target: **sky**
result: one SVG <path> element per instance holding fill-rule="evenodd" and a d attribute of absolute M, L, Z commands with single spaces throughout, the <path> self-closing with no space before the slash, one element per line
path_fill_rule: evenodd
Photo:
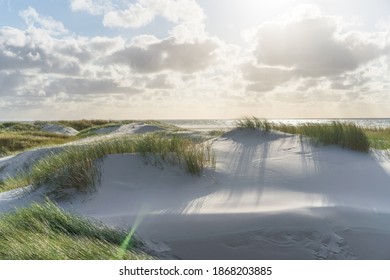
<path fill-rule="evenodd" d="M 386 0 L 326 0 L 307 1 L 291 0 L 112 0 L 0 0 L 0 120 L 110 119 L 190 119 L 235 118 L 252 115 L 263 118 L 390 118 L 390 1 Z"/>

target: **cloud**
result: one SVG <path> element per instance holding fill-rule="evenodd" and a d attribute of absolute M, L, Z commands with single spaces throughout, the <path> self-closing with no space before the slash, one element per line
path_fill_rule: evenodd
<path fill-rule="evenodd" d="M 156 17 L 160 16 L 173 23 L 202 23 L 205 18 L 204 12 L 195 0 L 138 0 L 132 3 L 126 1 L 82 0 L 71 0 L 70 4 L 72 11 L 84 11 L 94 15 L 103 15 L 103 25 L 112 28 L 137 28 L 151 23 Z"/>
<path fill-rule="evenodd" d="M 171 89 L 175 88 L 175 85 L 170 81 L 168 76 L 164 74 L 160 74 L 155 77 L 146 84 L 146 88 L 151 89 Z"/>
<path fill-rule="evenodd" d="M 13 28 L 4 27 L 0 29 L 0 62 L 2 69 L 14 70 L 29 69 L 38 69 L 42 72 L 77 74 L 80 70 L 78 59 L 71 55 L 66 54 L 67 51 L 66 46 L 70 46 L 70 44 L 64 40 L 56 41 L 47 31 L 33 28 L 23 31 Z M 8 37 L 12 37 L 12 40 L 8 41 Z"/>
<path fill-rule="evenodd" d="M 297 76 L 293 71 L 286 69 L 276 67 L 262 66 L 259 67 L 249 63 L 241 65 L 241 70 L 243 74 L 244 79 L 251 82 L 247 89 L 253 91 L 262 92 L 269 91 L 275 88 L 275 87 L 288 81 Z"/>
<path fill-rule="evenodd" d="M 311 6 L 301 6 L 301 7 L 275 21 L 265 23 L 258 27 L 256 32 L 252 32 L 254 41 L 254 48 L 252 54 L 252 61 L 243 64 L 241 68 L 244 79 L 250 82 L 247 89 L 260 92 L 272 90 L 278 85 L 282 85 L 287 82 L 295 80 L 303 81 L 310 78 L 326 78 L 333 80 L 331 88 L 348 90 L 351 84 L 359 85 L 353 77 L 355 71 L 385 55 L 389 56 L 390 47 L 386 40 L 386 34 L 379 32 L 366 33 L 354 31 L 344 31 L 343 27 L 347 25 L 343 19 L 321 14 L 318 8 Z M 336 81 L 336 78 L 349 73 L 350 82 L 344 82 Z"/>
<path fill-rule="evenodd" d="M 142 92 L 142 90 L 134 89 L 136 88 L 122 86 L 117 83 L 111 79 L 100 79 L 78 78 L 69 78 L 61 78 L 54 81 L 45 89 L 50 95 L 63 92 L 72 95 L 84 95 L 111 94 L 115 94 L 119 93 L 130 94 L 134 94 Z"/>
<path fill-rule="evenodd" d="M 257 43 L 254 55 L 257 63 L 272 66 L 292 67 L 300 76 L 316 77 L 337 75 L 357 69 L 359 66 L 383 55 L 385 50 L 376 42 L 367 38 L 362 34 L 357 32 L 344 34 L 339 31 L 338 22 L 335 18 L 327 16 L 314 16 L 316 17 L 300 18 L 296 21 L 285 23 L 271 22 L 263 25 L 258 29 L 257 36 Z"/>
<path fill-rule="evenodd" d="M 109 59 L 110 62 L 118 64 L 124 64 L 129 66 L 135 71 L 141 73 L 149 73 L 158 72 L 166 70 L 171 70 L 186 73 L 191 73 L 203 70 L 212 65 L 216 58 L 214 52 L 218 47 L 217 42 L 211 39 L 202 42 L 177 44 L 174 38 L 168 38 L 159 42 L 151 43 L 143 48 L 138 46 L 130 46 L 113 54 Z"/>
<path fill-rule="evenodd" d="M 94 62 L 99 63 L 102 56 L 109 55 L 124 47 L 125 43 L 123 39 L 119 37 L 107 38 L 109 37 L 94 37 L 90 38 L 80 37 L 69 37 L 57 36 L 44 29 L 36 28 L 30 28 L 24 30 L 8 27 L 2 27 L 0 30 L 0 62 L 2 69 L 14 70 L 29 69 L 36 69 L 42 73 L 60 73 L 72 75 L 80 74 L 83 65 L 88 62 Z"/>
<path fill-rule="evenodd" d="M 154 12 L 156 16 L 160 15 L 172 22 L 177 23 L 183 22 L 192 23 L 197 22 L 201 22 L 206 18 L 202 9 L 195 0 L 139 0 L 140 4 L 141 4 L 150 9 Z"/>
<path fill-rule="evenodd" d="M 72 11 L 84 11 L 89 13 L 93 15 L 97 15 L 104 14 L 105 12 L 110 10 L 114 8 L 113 5 L 112 1 L 104 0 L 71 0 L 70 2 L 70 6 Z"/>
<path fill-rule="evenodd" d="M 0 71 L 0 86 L 1 84 L 0 96 L 12 96 L 16 88 L 26 83 L 26 77 L 17 72 L 12 72 L 12 73 L 4 71 Z"/>
<path fill-rule="evenodd" d="M 23 110 L 30 107 L 32 112 L 40 106 L 46 108 L 63 104 L 89 104 L 93 95 L 93 103 L 104 105 L 106 101 L 114 107 L 119 101 L 130 105 L 141 92 L 143 102 L 154 102 L 158 93 L 168 94 L 165 98 L 170 98 L 167 90 L 181 88 L 185 86 L 198 87 L 205 81 L 198 77 L 199 73 L 214 66 L 218 58 L 217 52 L 221 42 L 207 36 L 203 29 L 199 30 L 200 36 L 195 39 L 185 35 L 188 30 L 195 27 L 184 22 L 181 30 L 174 31 L 177 36 L 159 39 L 151 35 L 143 35 L 132 38 L 129 43 L 122 36 L 112 37 L 97 36 L 93 37 L 78 36 L 67 31 L 62 24 L 49 17 L 41 16 L 33 7 L 19 13 L 26 23 L 26 29 L 0 26 L 0 78 L 2 101 L 1 106 L 12 104 L 12 110 Z M 182 99 L 188 94 L 184 90 Z"/>
<path fill-rule="evenodd" d="M 17 29 L 12 27 L 9 27 L 5 26 L 0 29 L 0 45 L 2 46 L 9 45 L 7 46 L 17 47 L 21 47 L 25 45 L 26 43 L 26 39 L 25 32 L 22 30 Z"/>
<path fill-rule="evenodd" d="M 151 112 L 157 112 L 154 117 L 179 117 L 176 109 L 180 107 L 180 116 L 186 116 L 208 113 L 211 118 L 219 110 L 221 117 L 234 117 L 235 111 L 240 115 L 246 109 L 255 114 L 260 110 L 264 112 L 283 112 L 287 116 L 292 104 L 301 112 L 313 112 L 320 109 L 319 103 L 325 102 L 328 108 L 335 108 L 333 112 L 343 104 L 358 102 L 369 104 L 381 104 L 374 108 L 386 108 L 390 83 L 389 26 L 386 21 L 374 32 L 357 32 L 350 24 L 346 30 L 344 19 L 324 15 L 316 8 L 301 8 L 288 15 L 263 24 L 253 29 L 249 47 L 228 44 L 206 32 L 204 13 L 195 1 L 155 0 L 112 1 L 74 0 L 70 4 L 73 11 L 82 11 L 102 17 L 107 26 L 133 28 L 144 26 L 161 17 L 175 24 L 168 32 L 167 38 L 158 38 L 151 34 L 145 34 L 132 37 L 80 36 L 67 30 L 63 24 L 50 17 L 40 15 L 33 7 L 19 13 L 25 24 L 25 28 L 0 27 L 0 108 L 10 116 L 17 118 L 23 111 L 23 117 L 33 116 L 42 118 L 59 116 L 86 117 L 150 117 Z M 108 23 L 109 15 L 118 17 Z"/>
<path fill-rule="evenodd" d="M 68 31 L 61 22 L 59 22 L 55 20 L 51 17 L 44 17 L 38 14 L 36 10 L 34 8 L 30 7 L 29 8 L 20 12 L 19 14 L 24 20 L 28 27 L 34 27 L 36 26 L 46 30 L 51 33 L 56 34 L 64 34 L 68 32 Z"/>
<path fill-rule="evenodd" d="M 137 28 L 146 25 L 151 22 L 152 22 L 155 16 L 155 13 L 149 9 L 143 6 L 138 3 L 130 5 L 129 9 L 123 10 L 119 10 L 111 11 L 107 12 L 104 16 L 103 23 L 104 26 L 113 28 L 117 27 L 126 28 Z"/>
<path fill-rule="evenodd" d="M 105 37 L 99 36 L 90 38 L 73 35 L 69 35 L 61 23 L 50 18 L 39 15 L 33 7 L 19 13 L 26 22 L 27 26 L 25 30 L 9 27 L 0 27 L 0 74 L 1 94 L 14 102 L 22 98 L 27 100 L 32 99 L 39 103 L 61 94 L 67 95 L 69 100 L 81 95 L 112 94 L 134 94 L 141 91 L 122 81 L 124 79 L 120 75 L 121 69 L 102 64 L 102 57 L 108 56 L 125 47 L 125 40 L 120 37 Z"/>

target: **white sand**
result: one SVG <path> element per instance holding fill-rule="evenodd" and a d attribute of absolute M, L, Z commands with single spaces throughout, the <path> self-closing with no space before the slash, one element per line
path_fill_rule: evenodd
<path fill-rule="evenodd" d="M 146 133 L 164 130 L 164 129 L 157 126 L 139 123 L 134 123 L 136 124 L 132 124 L 118 125 L 105 127 L 94 130 L 92 132 L 96 134 L 112 134 L 116 135 L 133 134 L 137 134 Z"/>
<path fill-rule="evenodd" d="M 121 134 L 138 134 L 154 132 L 159 131 L 165 130 L 164 129 L 154 125 L 142 124 L 126 124 L 128 125 L 123 125 L 118 128 L 115 132 Z"/>
<path fill-rule="evenodd" d="M 137 216 L 141 216 L 142 221 L 137 231 L 141 237 L 169 246 L 174 256 L 186 259 L 347 259 L 390 258 L 390 159 L 382 152 L 367 154 L 346 150 L 336 147 L 315 147 L 300 141 L 299 137 L 278 133 L 265 134 L 260 132 L 234 130 L 215 142 L 213 146 L 217 155 L 217 167 L 215 171 L 209 170 L 201 177 L 187 175 L 177 167 L 168 166 L 161 169 L 145 164 L 142 158 L 136 155 L 115 155 L 107 157 L 103 164 L 103 181 L 97 192 L 91 195 L 87 201 L 74 201 L 66 206 L 73 210 L 102 220 L 110 225 L 122 227 L 133 224 Z"/>
<path fill-rule="evenodd" d="M 365 154 L 335 147 L 314 147 L 298 137 L 280 133 L 266 133 L 247 130 L 234 130 L 212 143 L 217 157 L 217 170 L 206 170 L 202 176 L 190 176 L 178 167 L 166 166 L 162 169 L 149 165 L 138 155 L 112 155 L 105 158 L 102 165 L 103 179 L 96 192 L 62 204 L 66 208 L 81 214 L 96 218 L 116 227 L 132 226 L 137 218 L 142 219 L 136 233 L 161 251 L 167 251 L 175 257 L 186 259 L 390 259 L 390 157 L 380 150 Z"/>
<path fill-rule="evenodd" d="M 41 130 L 45 132 L 49 132 L 64 135 L 69 136 L 73 136 L 79 133 L 78 132 L 78 131 L 70 127 L 65 126 L 57 124 L 44 124 Z"/>
<path fill-rule="evenodd" d="M 60 147 L 54 147 L 35 149 L 28 151 L 20 153 L 19 154 L 0 158 L 0 181 L 8 177 L 11 177 L 15 175 L 19 172 L 25 171 L 29 169 L 35 162 L 51 153 L 55 153 L 61 151 L 65 145 Z"/>
<path fill-rule="evenodd" d="M 12 211 L 16 208 L 20 208 L 25 207 L 33 203 L 42 203 L 45 199 L 44 194 L 47 190 L 43 188 L 34 190 L 28 185 L 27 187 L 0 193 L 0 213 Z"/>

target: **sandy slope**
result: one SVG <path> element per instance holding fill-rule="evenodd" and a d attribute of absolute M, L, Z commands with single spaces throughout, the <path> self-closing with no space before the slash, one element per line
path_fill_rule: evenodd
<path fill-rule="evenodd" d="M 114 126 L 110 126 L 96 129 L 97 130 L 92 130 L 93 133 L 102 135 L 103 134 L 121 135 L 126 134 L 139 134 L 152 132 L 164 130 L 164 129 L 154 125 L 150 125 L 141 123 L 131 123 L 133 124 L 118 125 Z"/>
<path fill-rule="evenodd" d="M 0 158 L 0 180 L 6 179 L 7 177 L 11 177 L 15 175 L 19 172 L 28 170 L 36 161 L 52 153 L 58 152 L 62 150 L 64 146 L 60 147 L 55 147 L 35 149 L 14 155 Z"/>
<path fill-rule="evenodd" d="M 49 132 L 63 135 L 72 136 L 78 134 L 78 131 L 74 129 L 71 127 L 69 127 L 57 124 L 53 124 L 47 123 L 49 124 L 44 124 L 41 130 L 45 132 Z"/>
<path fill-rule="evenodd" d="M 38 148 L 34 149 L 14 155 L 0 158 L 0 180 L 16 175 L 19 172 L 28 170 L 35 162 L 52 153 L 57 153 L 64 149 L 64 147 L 71 145 L 85 145 L 94 142 L 104 140 L 111 138 L 120 137 L 124 135 L 139 134 L 153 132 L 163 130 L 163 129 L 157 126 L 144 124 L 140 123 L 141 124 L 132 124 L 105 128 L 101 128 L 98 130 L 100 135 L 86 138 L 78 140 L 55 147 Z M 63 131 L 67 131 L 66 127 L 60 125 L 50 124 L 44 125 L 52 130 L 49 132 L 56 133 L 66 133 Z"/>
<path fill-rule="evenodd" d="M 133 225 L 136 219 L 142 220 L 137 230 L 140 236 L 152 242 L 153 246 L 161 251 L 168 251 L 175 257 L 186 259 L 384 259 L 390 259 L 390 157 L 379 151 L 366 154 L 334 147 L 314 147 L 298 137 L 276 132 L 267 134 L 260 131 L 234 130 L 214 141 L 213 145 L 217 158 L 216 170 L 206 170 L 201 177 L 188 175 L 178 167 L 168 166 L 159 167 L 146 165 L 140 155 L 112 155 L 105 158 L 102 165 L 103 178 L 97 192 L 62 203 L 65 208 L 103 221 L 113 226 L 122 227 Z M 0 206 L 3 202 L 5 194 L 0 194 Z M 8 199 L 8 208 L 15 202 Z"/>
<path fill-rule="evenodd" d="M 217 167 L 215 171 L 209 170 L 201 177 L 194 177 L 186 174 L 178 168 L 169 166 L 162 169 L 146 165 L 138 155 L 118 155 L 106 157 L 103 164 L 103 181 L 98 191 L 89 197 L 66 206 L 75 211 L 98 218 L 109 224 L 121 227 L 133 224 L 138 215 L 142 221 L 137 231 L 141 237 L 168 245 L 172 254 L 180 258 L 223 259 L 305 259 L 325 258 L 329 259 L 380 258 L 390 259 L 390 251 L 390 159 L 381 152 L 374 154 L 363 154 L 335 147 L 313 147 L 296 137 L 280 133 L 265 134 L 260 132 L 234 130 L 213 143 L 217 156 Z"/>

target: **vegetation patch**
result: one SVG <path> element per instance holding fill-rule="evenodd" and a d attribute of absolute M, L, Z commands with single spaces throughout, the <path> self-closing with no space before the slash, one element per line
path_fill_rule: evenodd
<path fill-rule="evenodd" d="M 204 168 L 208 166 L 215 167 L 215 156 L 211 148 L 211 144 L 207 144 L 203 142 L 198 142 L 194 139 L 176 135 L 168 137 L 161 133 L 155 133 L 139 138 L 135 142 L 135 147 L 134 151 L 139 153 L 149 162 L 157 164 L 163 162 L 184 167 L 187 172 L 194 175 L 200 175 Z"/>
<path fill-rule="evenodd" d="M 153 258 L 144 252 L 141 242 L 133 237 L 123 251 L 123 242 L 126 238 L 127 233 L 125 231 L 115 230 L 95 221 L 92 221 L 85 218 L 72 215 L 62 210 L 52 203 L 48 202 L 42 205 L 35 204 L 27 208 L 20 209 L 13 213 L 10 213 L 0 216 L 0 259 L 7 260 L 66 260 L 70 259 L 75 260 L 97 260 L 120 259 L 150 259 Z"/>
<path fill-rule="evenodd" d="M 100 179 L 100 161 L 105 156 L 110 154 L 139 153 L 144 157 L 147 162 L 157 165 L 164 162 L 170 164 L 182 166 L 188 173 L 195 175 L 200 175 L 203 169 L 208 166 L 215 167 L 215 158 L 210 144 L 198 143 L 188 138 L 176 136 L 165 136 L 162 134 L 148 134 L 139 136 L 116 138 L 118 139 L 107 139 L 81 146 L 68 146 L 61 152 L 52 154 L 36 162 L 29 171 L 7 179 L 0 183 L 0 190 L 4 191 L 29 185 L 36 187 L 40 186 L 44 184 L 53 187 L 52 196 L 59 198 L 75 191 L 87 191 L 93 189 L 96 184 Z"/>
<path fill-rule="evenodd" d="M 0 130 L 0 156 L 2 156 L 14 153 L 19 152 L 38 147 L 63 144 L 73 141 L 75 138 L 73 137 L 44 132 L 38 131 L 10 131 Z"/>
<path fill-rule="evenodd" d="M 239 120 L 236 121 L 236 126 L 239 128 L 244 128 L 256 130 L 254 129 L 260 129 L 264 131 L 268 132 L 271 130 L 272 126 L 272 124 L 268 121 L 264 119 L 264 120 L 259 119 L 255 117 L 244 117 L 243 119 Z"/>
<path fill-rule="evenodd" d="M 39 131 L 39 127 L 37 125 L 29 123 L 11 122 L 2 122 L 4 123 L 0 123 L 0 131 Z"/>
<path fill-rule="evenodd" d="M 105 120 L 89 120 L 83 119 L 81 120 L 70 120 L 50 121 L 51 122 L 45 121 L 38 121 L 34 123 L 37 125 L 42 126 L 46 124 L 57 124 L 69 127 L 71 127 L 78 131 L 81 131 L 92 127 L 106 125 L 116 123 L 129 123 L 132 121 L 125 121 Z"/>
<path fill-rule="evenodd" d="M 215 137 L 219 137 L 223 135 L 225 132 L 226 134 L 226 130 L 221 129 L 219 130 L 213 130 L 205 132 L 207 133 L 207 136 Z"/>
<path fill-rule="evenodd" d="M 85 130 L 80 131 L 78 135 L 79 137 L 83 138 L 96 135 L 98 134 L 97 131 L 101 129 L 105 129 L 111 128 L 118 127 L 123 124 L 119 123 L 109 123 L 107 124 L 99 125 L 84 129 Z"/>
<path fill-rule="evenodd" d="M 390 128 L 367 128 L 363 130 L 367 136 L 369 140 L 370 145 L 372 148 L 384 150 L 389 150 L 390 148 Z"/>
<path fill-rule="evenodd" d="M 246 116 L 244 119 L 237 122 L 237 127 L 254 129 L 259 128 L 267 131 L 274 130 L 292 134 L 304 135 L 310 137 L 317 143 L 328 145 L 338 145 L 344 148 L 348 148 L 354 150 L 364 152 L 368 152 L 370 147 L 370 142 L 363 128 L 353 123 L 343 123 L 335 121 L 330 123 L 307 123 L 299 125 L 291 125 L 279 123 L 272 123 L 265 120 L 260 120 L 254 117 L 250 118 Z"/>

